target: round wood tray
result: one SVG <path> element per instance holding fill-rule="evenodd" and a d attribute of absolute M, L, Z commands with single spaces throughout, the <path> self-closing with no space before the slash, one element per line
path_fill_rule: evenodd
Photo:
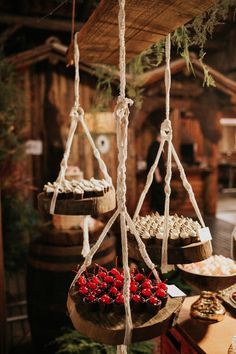
<path fill-rule="evenodd" d="M 212 255 L 212 248 L 211 241 L 202 242 L 194 243 L 185 246 L 179 247 L 175 247 L 168 244 L 168 264 L 177 264 L 179 263 L 184 264 L 196 262 L 204 260 Z M 128 237 L 129 257 L 134 260 L 138 261 L 142 261 L 142 258 L 140 254 L 137 242 L 132 235 L 131 237 Z M 157 245 L 146 245 L 146 249 L 152 261 L 156 264 L 160 264 L 161 262 L 162 247 Z"/>
<path fill-rule="evenodd" d="M 107 322 L 105 326 L 106 319 L 104 313 L 104 320 L 97 323 L 91 319 L 92 320 L 86 320 L 77 312 L 75 304 L 70 295 L 68 295 L 67 304 L 69 315 L 74 326 L 78 331 L 98 342 L 110 345 L 118 345 L 123 343 L 125 334 L 124 325 L 124 320 L 116 322 L 116 325 Z M 158 336 L 167 331 L 171 326 L 181 307 L 183 300 L 181 296 L 177 298 L 169 298 L 165 307 L 160 310 L 157 314 L 145 321 L 141 321 L 133 318 L 133 324 L 134 326 L 132 334 L 132 342 L 138 342 L 148 340 Z"/>
<path fill-rule="evenodd" d="M 50 221 L 40 226 L 40 236 L 43 243 L 48 244 L 60 246 L 74 246 L 83 245 L 83 231 L 80 227 L 72 229 L 56 229 Z M 89 240 L 90 244 L 95 243 L 100 235 L 105 226 L 105 224 L 99 220 L 96 220 L 95 224 L 89 227 Z M 111 235 L 111 231 L 109 231 L 108 235 Z"/>
<path fill-rule="evenodd" d="M 106 213 L 115 209 L 116 205 L 116 201 L 115 190 L 111 189 L 102 196 L 91 198 L 85 198 L 80 200 L 70 199 L 57 200 L 56 203 L 54 214 L 67 215 L 90 215 L 95 216 Z M 50 208 L 51 198 L 47 197 L 44 192 L 38 195 L 38 207 L 40 211 L 44 212 L 49 213 Z"/>
<path fill-rule="evenodd" d="M 203 290 L 215 291 L 216 292 L 220 290 L 224 289 L 236 283 L 236 274 L 232 275 L 225 276 L 221 275 L 221 276 L 206 275 L 198 274 L 191 272 L 185 270 L 181 265 L 182 264 L 178 264 L 177 266 L 181 273 L 181 274 L 186 281 L 191 285 L 198 289 Z"/>

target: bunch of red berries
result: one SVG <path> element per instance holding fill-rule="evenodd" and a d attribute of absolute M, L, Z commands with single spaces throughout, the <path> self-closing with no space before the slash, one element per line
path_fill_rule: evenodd
<path fill-rule="evenodd" d="M 86 310 L 93 311 L 101 310 L 106 312 L 113 311 L 120 313 L 124 313 L 124 299 L 123 292 L 124 278 L 123 271 L 119 271 L 116 267 L 109 270 L 103 267 L 99 266 L 95 269 L 93 274 L 85 272 L 78 278 L 74 289 L 77 301 L 85 306 Z M 152 313 L 156 313 L 166 304 L 167 298 L 167 285 L 163 282 L 158 282 L 154 279 L 150 279 L 150 274 L 148 277 L 143 273 L 136 271 L 131 271 L 130 294 L 130 301 L 131 309 L 135 312 L 144 312 L 147 310 Z"/>

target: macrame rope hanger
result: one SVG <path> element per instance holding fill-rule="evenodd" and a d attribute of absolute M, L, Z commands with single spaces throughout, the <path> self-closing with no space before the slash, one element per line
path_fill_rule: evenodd
<path fill-rule="evenodd" d="M 77 127 L 78 121 L 81 125 L 91 146 L 95 157 L 98 161 L 99 167 L 103 174 L 106 181 L 113 187 L 112 180 L 108 173 L 107 168 L 104 162 L 101 157 L 100 153 L 96 146 L 90 133 L 84 118 L 84 111 L 80 105 L 80 97 L 79 86 L 80 82 L 79 67 L 79 48 L 77 42 L 77 34 L 76 32 L 74 43 L 75 43 L 74 48 L 75 72 L 75 82 L 74 86 L 75 96 L 74 105 L 70 113 L 71 121 L 67 140 L 65 150 L 62 161 L 61 161 L 59 174 L 56 181 L 56 187 L 52 199 L 50 207 L 50 214 L 54 214 L 56 200 L 60 186 L 61 186 L 67 183 L 65 176 L 66 170 L 68 165 L 68 161 L 73 140 L 74 136 Z"/>
<path fill-rule="evenodd" d="M 147 193 L 152 183 L 155 171 L 159 162 L 160 157 L 164 147 L 165 143 L 167 143 L 167 166 L 165 180 L 165 195 L 164 218 L 164 224 L 162 248 L 161 267 L 162 272 L 165 273 L 169 270 L 168 263 L 168 248 L 169 226 L 170 201 L 171 189 L 170 185 L 172 174 L 172 155 L 179 170 L 181 179 L 184 187 L 188 193 L 191 202 L 202 227 L 204 228 L 205 224 L 195 198 L 192 188 L 187 179 L 182 165 L 177 154 L 172 142 L 172 129 L 170 117 L 170 98 L 171 76 L 170 63 L 171 41 L 171 36 L 169 33 L 166 38 L 165 53 L 166 60 L 165 75 L 165 82 L 166 100 L 165 104 L 166 108 L 166 116 L 161 126 L 161 141 L 155 160 L 148 173 L 145 186 L 140 196 L 134 215 L 134 221 L 137 219 Z"/>
<path fill-rule="evenodd" d="M 73 0 L 72 7 L 72 14 L 71 37 L 71 44 L 73 41 L 73 36 L 74 38 L 74 56 L 75 70 L 74 93 L 75 94 L 74 105 L 70 113 L 71 121 L 68 137 L 66 143 L 65 151 L 60 166 L 60 171 L 56 181 L 56 187 L 52 199 L 50 206 L 50 214 L 54 214 L 56 202 L 59 190 L 64 185 L 68 183 L 66 180 L 65 175 L 68 164 L 68 160 L 70 155 L 71 148 L 75 132 L 77 128 L 78 122 L 80 122 L 82 126 L 93 151 L 93 153 L 98 162 L 100 168 L 103 174 L 105 179 L 114 190 L 111 177 L 109 175 L 105 164 L 101 157 L 100 153 L 95 144 L 90 133 L 84 118 L 84 112 L 80 105 L 80 93 L 79 88 L 80 82 L 79 65 L 79 61 L 80 57 L 79 48 L 77 44 L 77 33 L 74 35 L 75 25 L 75 0 Z M 84 257 L 88 254 L 90 250 L 89 239 L 89 217 L 88 215 L 84 217 L 83 228 L 83 247 L 81 252 Z"/>
<path fill-rule="evenodd" d="M 133 103 L 131 99 L 126 98 L 125 94 L 126 80 L 125 51 L 125 0 L 119 0 L 119 13 L 118 17 L 119 29 L 120 53 L 119 57 L 120 79 L 120 94 L 118 98 L 114 113 L 117 125 L 117 139 L 118 157 L 117 180 L 117 209 L 105 226 L 100 236 L 87 255 L 83 263 L 80 267 L 71 285 L 72 288 L 80 276 L 91 264 L 94 254 L 96 253 L 117 217 L 120 216 L 122 255 L 124 273 L 124 286 L 123 290 L 125 313 L 125 330 L 124 345 L 117 345 L 117 353 L 122 354 L 127 353 L 127 346 L 131 341 L 132 329 L 133 327 L 130 306 L 130 271 L 128 263 L 128 253 L 127 230 L 127 225 L 135 237 L 138 244 L 139 250 L 142 257 L 148 268 L 151 269 L 156 280 L 160 281 L 158 273 L 146 250 L 145 245 L 138 232 L 133 221 L 127 212 L 126 203 L 126 170 L 127 148 L 128 126 L 129 106 Z M 78 50 L 78 45 L 75 37 L 75 49 Z M 75 55 L 75 65 L 78 59 Z"/>

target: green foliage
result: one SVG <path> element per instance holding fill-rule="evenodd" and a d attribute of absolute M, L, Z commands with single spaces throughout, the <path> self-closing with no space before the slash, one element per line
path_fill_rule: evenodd
<path fill-rule="evenodd" d="M 181 275 L 178 269 L 171 271 L 166 274 L 165 275 L 165 279 L 167 280 L 167 284 L 173 284 L 175 285 L 185 293 L 188 295 L 190 295 L 192 290 L 191 286 L 190 286 L 185 282 L 181 276 Z"/>
<path fill-rule="evenodd" d="M 128 96 L 134 100 L 137 108 L 141 108 L 143 99 L 143 93 L 144 89 L 137 84 L 137 77 L 152 67 L 156 67 L 161 63 L 163 59 L 165 46 L 165 42 L 162 40 L 138 55 L 132 60 L 128 63 L 126 69 L 128 76 L 133 79 L 127 81 L 126 87 Z M 97 95 L 94 102 L 95 109 L 98 111 L 102 111 L 106 110 L 113 98 L 113 95 L 118 82 L 118 74 L 116 66 L 110 65 L 100 65 L 95 67 L 94 71 L 94 75 L 98 78 L 96 89 L 98 94 Z"/>
<path fill-rule="evenodd" d="M 172 41 L 177 48 L 177 50 L 185 60 L 186 61 L 186 65 L 189 71 L 193 71 L 191 72 L 194 73 L 194 70 L 191 61 L 189 52 L 189 48 L 191 44 L 190 33 L 187 27 L 183 26 L 182 26 L 175 31 L 174 32 L 172 36 Z"/>
<path fill-rule="evenodd" d="M 110 66 L 102 65 L 100 66 L 96 66 L 94 70 L 94 74 L 98 79 L 96 87 L 97 93 L 94 100 L 93 104 L 95 108 L 96 111 L 106 111 L 110 104 L 112 100 L 113 96 L 113 88 L 116 81 L 116 75 L 115 77 L 116 67 L 111 65 Z"/>
<path fill-rule="evenodd" d="M 29 239 L 29 237 L 36 236 L 38 229 L 38 220 L 36 211 L 33 208 L 30 201 L 26 201 L 19 197 L 3 194 L 2 197 L 2 224 L 4 239 L 3 238 L 4 246 L 4 256 L 5 268 L 7 272 L 11 273 L 23 268 L 25 266 L 26 260 L 27 247 L 26 243 Z"/>
<path fill-rule="evenodd" d="M 116 354 L 116 347 L 112 346 L 106 345 L 96 342 L 89 338 L 84 336 L 80 333 L 74 330 L 67 330 L 64 334 L 59 337 L 55 339 L 55 343 L 58 349 L 55 354 L 111 354 Z M 146 342 L 136 343 L 129 346 L 128 350 L 128 354 L 151 354 L 154 348 L 154 344 L 150 341 Z"/>
<path fill-rule="evenodd" d="M 175 30 L 172 34 L 172 43 L 176 48 L 178 53 L 185 59 L 188 70 L 194 74 L 194 71 L 190 54 L 190 47 L 199 48 L 198 58 L 202 66 L 204 74 L 203 86 L 215 86 L 214 80 L 203 61 L 205 54 L 205 49 L 204 49 L 207 39 L 211 38 L 216 26 L 224 22 L 232 8 L 236 11 L 236 0 L 220 0 L 206 12 L 201 15 L 196 17 L 189 23 Z M 143 99 L 143 88 L 138 85 L 137 77 L 153 67 L 158 66 L 162 63 L 164 57 L 165 45 L 165 41 L 163 40 L 155 44 L 138 55 L 127 64 L 127 73 L 131 79 L 127 81 L 127 93 L 129 97 L 133 99 L 137 108 L 141 108 Z M 114 84 L 117 80 L 117 77 L 112 76 L 115 71 L 114 66 L 112 70 L 109 65 L 104 65 L 102 70 L 106 72 L 105 76 L 98 75 L 98 83 L 97 88 L 99 91 L 102 86 L 102 94 L 99 98 L 100 102 L 105 96 L 104 103 L 105 107 L 112 98 L 112 91 L 109 82 Z"/>
<path fill-rule="evenodd" d="M 199 60 L 202 66 L 204 74 L 203 86 L 207 85 L 205 86 L 209 87 L 211 86 L 215 87 L 216 86 L 214 78 L 209 74 L 209 70 L 208 68 L 203 62 L 202 58 L 199 59 Z"/>
<path fill-rule="evenodd" d="M 229 13 L 230 9 L 236 7 L 236 0 L 220 0 L 207 11 L 201 15 L 196 17 L 191 23 L 186 26 L 192 34 L 191 37 L 191 45 L 195 45 L 199 47 L 200 51 L 200 57 L 204 56 L 204 47 L 208 38 L 212 36 L 216 26 L 223 23 L 226 19 Z"/>
<path fill-rule="evenodd" d="M 26 183 L 22 176 L 22 170 L 24 167 L 19 160 L 24 158 L 24 142 L 23 138 L 24 120 L 24 116 L 22 111 L 20 91 L 18 87 L 18 83 L 12 66 L 1 58 L 0 63 L 0 181 L 2 196 L 2 212 L 4 255 L 5 267 L 7 272 L 14 272 L 25 266 L 27 247 L 26 243 L 29 239 L 29 234 L 35 234 L 37 227 L 37 216 L 32 206 L 32 202 L 24 199 L 22 195 L 22 191 Z"/>
<path fill-rule="evenodd" d="M 21 106 L 20 101 L 20 94 L 16 82 L 16 78 L 12 66 L 2 59 L 2 55 L 0 55 L 0 118 L 0 169 L 1 181 L 11 173 L 9 171 L 12 165 L 18 158 L 22 156 L 23 150 L 23 141 L 21 133 L 24 127 L 24 120 L 22 112 L 20 113 Z"/>
<path fill-rule="evenodd" d="M 211 76 L 207 67 L 203 62 L 203 59 L 206 53 L 204 48 L 207 40 L 212 37 L 214 31 L 216 26 L 223 23 L 226 19 L 229 13 L 231 8 L 236 9 L 236 0 L 220 0 L 213 6 L 201 15 L 197 16 L 190 23 L 175 30 L 172 36 L 172 40 L 173 44 L 177 46 L 177 50 L 180 52 L 181 56 L 185 59 L 188 70 L 194 72 L 189 52 L 189 48 L 194 47 L 199 48 L 198 56 L 202 66 L 204 74 L 203 86 L 216 86 L 213 77 Z"/>
<path fill-rule="evenodd" d="M 139 110 L 142 106 L 143 98 L 143 93 L 144 89 L 138 85 L 137 80 L 138 76 L 142 74 L 151 68 L 159 66 L 163 59 L 165 50 L 165 41 L 162 40 L 160 41 L 141 53 L 133 59 L 127 64 L 127 73 L 133 78 L 127 82 L 127 95 L 134 100 L 136 106 Z"/>

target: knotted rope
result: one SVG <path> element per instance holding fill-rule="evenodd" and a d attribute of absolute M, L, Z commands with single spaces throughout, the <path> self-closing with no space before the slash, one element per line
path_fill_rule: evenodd
<path fill-rule="evenodd" d="M 159 162 L 162 151 L 166 142 L 168 146 L 167 151 L 167 167 L 165 179 L 165 195 L 164 218 L 164 226 L 162 247 L 161 268 L 163 273 L 165 273 L 169 270 L 167 257 L 168 253 L 169 221 L 170 200 L 171 190 L 170 184 L 172 173 L 172 155 L 180 172 L 180 176 L 184 187 L 188 193 L 191 202 L 202 227 L 206 227 L 195 198 L 192 188 L 187 179 L 182 165 L 176 152 L 172 142 L 172 128 L 170 118 L 170 97 L 171 77 L 170 62 L 171 40 L 170 34 L 166 37 L 165 55 L 166 59 L 165 76 L 165 82 L 166 98 L 165 107 L 166 105 L 165 119 L 161 126 L 161 141 L 155 160 L 148 173 L 145 186 L 140 196 L 134 215 L 134 220 L 136 220 L 138 216 L 147 193 L 152 183 L 155 171 Z"/>
<path fill-rule="evenodd" d="M 114 113 L 117 125 L 118 166 L 117 171 L 117 209 L 108 222 L 98 239 L 85 258 L 84 262 L 79 269 L 71 285 L 71 287 L 75 284 L 80 275 L 91 265 L 93 256 L 97 251 L 117 217 L 120 216 L 121 239 L 122 247 L 122 257 L 124 273 L 124 285 L 123 289 L 125 312 L 126 316 L 125 325 L 125 331 L 124 344 L 117 346 L 117 353 L 122 354 L 127 354 L 127 344 L 129 344 L 131 340 L 132 326 L 133 328 L 130 306 L 130 271 L 128 261 L 127 224 L 135 237 L 139 247 L 140 252 L 146 264 L 153 272 L 155 278 L 159 281 L 160 279 L 154 265 L 147 252 L 144 244 L 135 226 L 126 209 L 126 169 L 127 149 L 128 127 L 129 105 L 132 105 L 133 101 L 125 97 L 126 76 L 125 55 L 125 0 L 119 0 L 119 4 L 120 8 L 119 13 L 119 29 L 120 51 L 119 63 L 120 73 L 120 94 L 118 98 Z"/>
<path fill-rule="evenodd" d="M 83 247 L 81 253 L 84 258 L 87 256 L 90 250 L 89 237 L 89 223 L 90 217 L 91 216 L 87 215 L 84 217 L 83 224 Z"/>
<path fill-rule="evenodd" d="M 165 195 L 164 218 L 164 227 L 162 247 L 161 268 L 162 272 L 165 273 L 168 271 L 167 262 L 168 264 L 168 247 L 169 225 L 169 217 L 170 201 L 171 189 L 170 185 L 172 173 L 172 163 L 171 159 L 172 155 L 171 150 L 172 134 L 172 130 L 170 118 L 170 92 L 171 82 L 170 59 L 171 37 L 169 33 L 166 39 L 165 54 L 166 58 L 165 77 L 166 102 L 166 117 L 161 127 L 161 136 L 163 140 L 167 141 L 168 145 L 167 156 L 167 169 L 165 179 Z"/>
<path fill-rule="evenodd" d="M 60 187 L 64 185 L 66 181 L 65 176 L 66 170 L 68 165 L 68 161 L 74 136 L 77 126 L 78 122 L 80 122 L 82 126 L 93 151 L 93 153 L 98 162 L 100 168 L 103 174 L 106 181 L 113 187 L 112 180 L 108 173 L 107 168 L 104 162 L 101 157 L 100 153 L 95 144 L 85 121 L 84 115 L 84 111 L 80 105 L 80 92 L 79 87 L 80 83 L 79 64 L 80 55 L 77 36 L 79 36 L 77 32 L 74 37 L 74 57 L 75 69 L 74 92 L 75 97 L 74 101 L 74 105 L 71 110 L 70 114 L 71 120 L 68 136 L 66 143 L 65 151 L 60 165 L 60 169 L 59 174 L 56 181 L 56 187 L 52 199 L 50 206 L 50 214 L 54 214 L 56 201 Z"/>

